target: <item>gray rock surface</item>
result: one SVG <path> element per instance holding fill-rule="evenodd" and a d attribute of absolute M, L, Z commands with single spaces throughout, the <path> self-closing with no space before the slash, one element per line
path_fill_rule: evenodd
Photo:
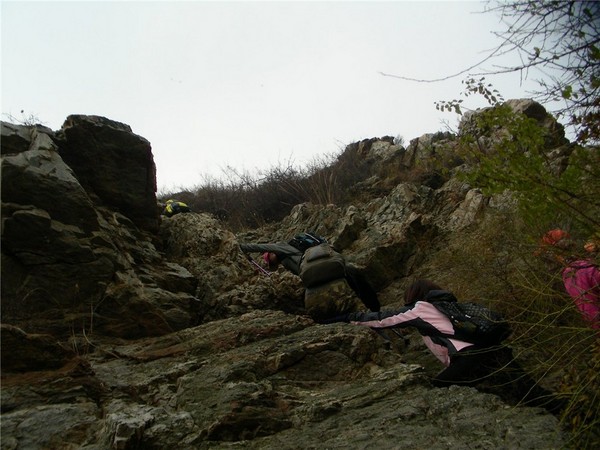
<path fill-rule="evenodd" d="M 156 206 L 155 170 L 149 143 L 123 124 L 95 116 L 70 116 L 61 131 L 2 123 L 2 372 L 1 421 L 2 449 L 165 449 L 242 448 L 305 449 L 422 448 L 541 449 L 561 448 L 565 441 L 556 418 L 539 409 L 508 406 L 496 397 L 467 387 L 432 388 L 427 380 L 441 368 L 415 336 L 408 348 L 393 335 L 387 339 L 371 330 L 349 324 L 317 325 L 305 313 L 300 278 L 280 269 L 267 277 L 256 272 L 239 250 L 239 242 L 283 240 L 300 231 L 316 228 L 344 252 L 349 261 L 366 271 L 387 307 L 399 306 L 402 283 L 417 271 L 451 234 L 476 227 L 489 212 L 509 207 L 507 199 L 487 199 L 477 190 L 454 180 L 398 183 L 387 194 L 348 206 L 299 204 L 281 223 L 235 235 L 211 215 L 199 212 L 160 218 Z M 353 146 L 376 170 L 413 164 L 452 145 L 452 135 L 426 135 L 404 149 L 394 145 L 391 138 L 365 140 Z M 370 180 L 369 192 L 377 192 L 388 180 L 383 173 Z"/>

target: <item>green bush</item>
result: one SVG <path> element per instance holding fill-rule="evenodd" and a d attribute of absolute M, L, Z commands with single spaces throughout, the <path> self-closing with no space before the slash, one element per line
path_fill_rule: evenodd
<path fill-rule="evenodd" d="M 538 125 L 534 119 L 515 113 L 507 104 L 485 110 L 476 116 L 475 133 L 467 133 L 461 136 L 461 145 L 458 150 L 471 169 L 458 175 L 473 185 L 482 188 L 485 194 L 492 195 L 509 191 L 517 200 L 522 214 L 529 223 L 571 222 L 573 227 L 590 236 L 600 228 L 600 154 L 597 147 L 586 148 L 571 146 L 562 149 L 563 155 L 557 155 L 557 149 L 546 148 L 547 131 Z M 479 144 L 483 136 L 491 144 L 483 147 Z"/>
<path fill-rule="evenodd" d="M 477 289 L 486 292 L 511 321 L 515 330 L 512 340 L 530 369 L 542 382 L 561 392 L 569 404 L 562 418 L 563 425 L 572 433 L 571 448 L 596 448 L 600 446 L 598 410 L 600 406 L 598 373 L 600 368 L 598 334 L 583 321 L 563 286 L 561 275 L 562 265 L 543 258 L 535 252 L 538 240 L 546 230 L 559 227 L 567 229 L 575 241 L 582 242 L 600 230 L 600 159 L 598 148 L 570 145 L 557 149 L 549 149 L 547 132 L 532 119 L 513 112 L 507 105 L 490 108 L 475 116 L 474 132 L 463 133 L 459 151 L 470 168 L 457 175 L 474 186 L 478 186 L 488 195 L 504 194 L 514 199 L 518 206 L 515 217 L 500 219 L 498 226 L 486 227 L 489 236 L 478 236 L 479 251 L 463 242 L 452 255 L 452 272 L 454 280 L 476 280 Z M 457 276 L 461 256 L 466 259 L 478 254 L 477 263 L 472 266 L 480 268 L 469 275 Z"/>
<path fill-rule="evenodd" d="M 482 224 L 476 228 L 455 233 L 449 237 L 445 247 L 431 256 L 425 265 L 419 269 L 421 276 L 431 279 L 453 291 L 461 301 L 476 301 L 484 303 L 503 314 L 509 321 L 514 331 L 508 342 L 514 350 L 515 357 L 540 384 L 561 396 L 567 403 L 566 410 L 560 419 L 564 428 L 570 432 L 569 448 L 598 448 L 600 442 L 598 413 L 600 406 L 600 340 L 598 334 L 585 323 L 570 296 L 565 292 L 560 274 L 563 266 L 542 258 L 537 251 L 538 245 L 529 234 L 533 231 L 518 211 L 511 213 L 503 212 L 496 214 L 488 212 Z"/>

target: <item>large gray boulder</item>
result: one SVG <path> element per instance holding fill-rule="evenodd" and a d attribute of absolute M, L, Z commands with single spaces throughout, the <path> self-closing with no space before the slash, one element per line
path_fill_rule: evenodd
<path fill-rule="evenodd" d="M 156 207 L 156 170 L 150 144 L 146 139 L 133 133 L 128 125 L 97 116 L 71 115 L 66 120 L 61 129 L 56 135 L 61 157 L 73 171 L 81 184 L 89 194 L 93 196 L 97 204 L 110 208 L 126 215 L 140 228 L 155 232 L 158 227 L 158 211 Z"/>
<path fill-rule="evenodd" d="M 149 230 L 156 229 L 159 220 L 154 192 L 153 163 L 148 142 L 134 135 L 126 128 L 105 119 L 78 117 L 69 119 L 66 134 L 73 137 L 57 139 L 52 131 L 44 127 L 24 126 L 2 123 L 2 320 L 30 332 L 69 336 L 94 329 L 113 336 L 132 337 L 163 334 L 189 326 L 198 322 L 197 308 L 198 300 L 194 297 L 197 281 L 185 268 L 164 259 L 155 246 L 157 239 Z M 66 146 L 65 154 L 77 153 L 81 158 L 72 157 L 81 174 L 63 160 L 61 144 Z M 147 167 L 140 183 L 138 171 L 140 165 Z M 108 199 L 113 192 L 120 203 L 118 207 Z M 139 154 L 131 158 L 119 156 L 119 152 Z M 113 186 L 115 177 L 120 179 L 118 186 Z M 117 195 L 116 189 L 126 189 Z"/>

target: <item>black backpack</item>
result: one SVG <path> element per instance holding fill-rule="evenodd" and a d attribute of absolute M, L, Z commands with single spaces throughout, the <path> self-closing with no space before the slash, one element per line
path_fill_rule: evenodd
<path fill-rule="evenodd" d="M 309 248 L 328 242 L 325 238 L 320 236 L 313 232 L 308 232 L 306 233 L 301 233 L 297 235 L 288 242 L 288 244 L 298 249 L 303 253 Z"/>
<path fill-rule="evenodd" d="M 463 303 L 444 301 L 436 301 L 431 303 L 441 312 L 449 318 L 454 328 L 455 333 L 453 336 L 445 335 L 447 337 L 453 337 L 457 339 L 483 346 L 491 346 L 500 344 L 511 335 L 511 329 L 508 323 L 502 315 L 478 303 Z"/>
<path fill-rule="evenodd" d="M 344 279 L 346 275 L 345 258 L 328 243 L 323 243 L 307 249 L 302 258 L 300 265 L 300 271 L 299 275 L 306 289 L 323 285 L 334 280 Z"/>

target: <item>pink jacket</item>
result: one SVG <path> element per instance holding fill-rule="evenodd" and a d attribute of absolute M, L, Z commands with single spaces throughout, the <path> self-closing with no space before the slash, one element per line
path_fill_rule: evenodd
<path fill-rule="evenodd" d="M 600 269 L 590 261 L 584 260 L 579 260 L 569 264 L 570 265 L 562 271 L 563 282 L 566 290 L 574 300 L 575 304 L 582 314 L 585 320 L 589 322 L 592 328 L 600 329 Z"/>
<path fill-rule="evenodd" d="M 444 334 L 454 335 L 454 329 L 449 319 L 432 304 L 425 301 L 418 301 L 409 310 L 408 308 L 397 314 L 378 320 L 374 320 L 359 322 L 350 322 L 353 324 L 367 326 L 373 328 L 385 328 L 397 326 L 402 327 L 412 326 L 418 329 L 424 329 L 433 327 Z M 425 344 L 434 355 L 447 367 L 450 363 L 450 358 L 449 349 L 442 345 L 436 343 L 428 336 L 423 335 L 422 337 Z M 448 338 L 449 343 L 458 351 L 475 344 Z"/>

